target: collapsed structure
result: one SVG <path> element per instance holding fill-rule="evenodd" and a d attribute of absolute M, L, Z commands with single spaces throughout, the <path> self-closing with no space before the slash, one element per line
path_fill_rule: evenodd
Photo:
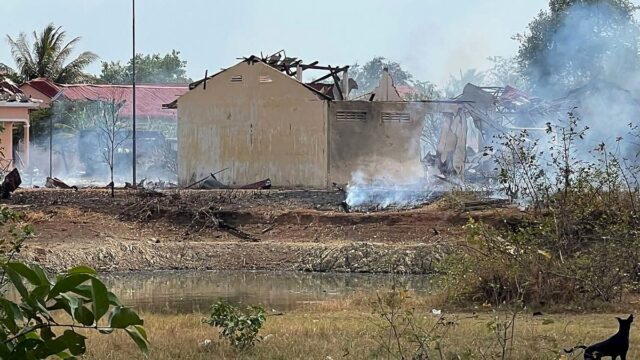
<path fill-rule="evenodd" d="M 318 62 L 304 63 L 298 59 L 277 54 L 269 56 L 249 56 L 235 65 L 191 84 L 188 92 L 165 107 L 178 110 L 178 180 L 181 185 L 186 185 L 220 169 L 229 169 L 218 176 L 221 182 L 231 185 L 252 183 L 270 177 L 273 186 L 324 188 L 333 183 L 347 184 L 355 171 L 369 176 L 384 173 L 400 180 L 424 175 L 420 135 L 428 114 L 436 114 L 454 123 L 465 122 L 463 101 L 402 101 L 386 70 L 378 87 L 366 97 L 353 100 L 348 99 L 351 89 L 357 85 L 348 75 L 348 66 L 319 66 Z M 302 75 L 305 70 L 317 70 L 328 72 L 314 81 L 305 84 Z"/>
<path fill-rule="evenodd" d="M 30 126 L 29 119 L 29 111 L 39 107 L 41 101 L 26 94 L 21 91 L 16 84 L 0 75 L 0 124 L 2 128 L 0 131 L 0 173 L 6 173 L 18 165 L 25 167 L 29 164 L 29 130 Z M 13 140 L 13 132 L 15 125 L 21 125 L 23 129 L 22 150 L 23 156 L 20 158 L 17 151 L 14 151 Z"/>

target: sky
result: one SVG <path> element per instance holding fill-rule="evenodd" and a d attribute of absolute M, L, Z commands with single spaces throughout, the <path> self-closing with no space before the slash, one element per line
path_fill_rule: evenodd
<path fill-rule="evenodd" d="M 525 31 L 528 24 L 539 11 L 547 7 L 548 0 L 390 0 L 314 1 L 292 0 L 265 1 L 251 0 L 242 1 L 200 0 L 136 0 L 136 52 L 166 54 L 175 48 L 187 62 L 187 74 L 194 79 L 203 77 L 206 68 L 211 73 L 237 63 L 239 57 L 262 53 L 266 54 L 285 49 L 288 56 L 335 66 L 366 62 L 375 56 L 382 56 L 398 62 L 416 78 L 444 85 L 451 74 L 470 68 L 484 69 L 488 67 L 487 56 L 515 56 L 518 46 L 511 36 Z M 69 37 L 82 36 L 76 51 L 92 51 L 99 55 L 101 61 L 127 61 L 132 55 L 131 24 L 131 0 L 0 0 L 0 62 L 13 66 L 5 35 L 16 36 L 21 32 L 32 33 L 52 22 L 65 30 Z M 88 72 L 99 74 L 101 65 L 97 62 L 88 68 Z"/>

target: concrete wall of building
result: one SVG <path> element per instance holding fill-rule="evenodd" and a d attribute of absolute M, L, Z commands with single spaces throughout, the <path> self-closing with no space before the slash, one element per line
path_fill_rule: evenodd
<path fill-rule="evenodd" d="M 243 61 L 207 80 L 205 90 L 203 82 L 178 99 L 178 176 L 180 184 L 184 185 L 204 177 L 211 172 L 230 168 L 216 176 L 221 182 L 232 185 L 241 185 L 269 178 L 274 186 L 293 187 L 302 186 L 324 188 L 327 183 L 327 101 L 293 79 L 262 63 L 249 64 Z"/>
<path fill-rule="evenodd" d="M 2 126 L 0 133 L 0 169 L 4 170 L 7 166 L 11 164 L 13 156 L 13 122 L 0 122 L 0 126 Z M 2 112 L 1 107 L 0 112 Z"/>
<path fill-rule="evenodd" d="M 456 104 L 431 102 L 387 102 L 365 101 L 337 101 L 329 103 L 329 183 L 347 184 L 356 175 L 368 179 L 382 176 L 398 184 L 415 182 L 425 174 L 421 159 L 420 137 L 426 113 L 455 113 L 460 105 Z"/>

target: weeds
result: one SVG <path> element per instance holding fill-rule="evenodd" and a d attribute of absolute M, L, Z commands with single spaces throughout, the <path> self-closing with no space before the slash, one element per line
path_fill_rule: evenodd
<path fill-rule="evenodd" d="M 223 300 L 220 300 L 213 305 L 210 316 L 202 321 L 207 324 L 221 328 L 220 338 L 226 338 L 234 348 L 241 350 L 245 350 L 254 346 L 256 342 L 260 342 L 261 338 L 258 333 L 266 321 L 266 314 L 263 308 L 256 306 L 249 306 L 244 311 L 234 306 Z"/>
<path fill-rule="evenodd" d="M 584 303 L 594 301 L 611 302 L 621 298 L 624 292 L 636 289 L 640 262 L 637 209 L 638 193 L 637 168 L 625 165 L 633 162 L 620 156 L 619 146 L 612 152 L 603 142 L 588 152 L 584 151 L 584 137 L 589 128 L 580 128 L 579 119 L 570 113 L 566 126 L 547 126 L 547 133 L 550 139 L 545 150 L 539 140 L 532 140 L 526 130 L 517 135 L 504 135 L 500 137 L 504 149 L 496 159 L 503 189 L 513 200 L 529 206 L 530 210 L 523 219 L 505 221 L 503 226 L 490 226 L 481 222 L 470 221 L 466 226 L 466 239 L 459 244 L 454 254 L 439 264 L 443 288 L 452 302 L 486 302 L 494 305 L 513 304 L 521 300 L 528 305 L 559 303 Z"/>

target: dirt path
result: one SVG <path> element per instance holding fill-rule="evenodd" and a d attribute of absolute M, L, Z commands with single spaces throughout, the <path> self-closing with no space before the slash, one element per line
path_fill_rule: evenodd
<path fill-rule="evenodd" d="M 434 205 L 412 210 L 365 213 L 346 213 L 339 207 L 344 195 L 339 192 L 311 191 L 175 191 L 161 194 L 121 190 L 113 200 L 104 190 L 22 190 L 15 193 L 9 205 L 24 212 L 35 227 L 37 235 L 27 243 L 22 254 L 25 259 L 38 262 L 52 269 L 63 269 L 76 264 L 87 264 L 105 271 L 184 269 L 243 269 L 383 272 L 389 271 L 419 273 L 430 272 L 433 258 L 443 255 L 443 244 L 461 237 L 461 227 L 471 215 L 490 220 L 497 218 L 495 210 L 471 213 L 459 213 Z"/>

